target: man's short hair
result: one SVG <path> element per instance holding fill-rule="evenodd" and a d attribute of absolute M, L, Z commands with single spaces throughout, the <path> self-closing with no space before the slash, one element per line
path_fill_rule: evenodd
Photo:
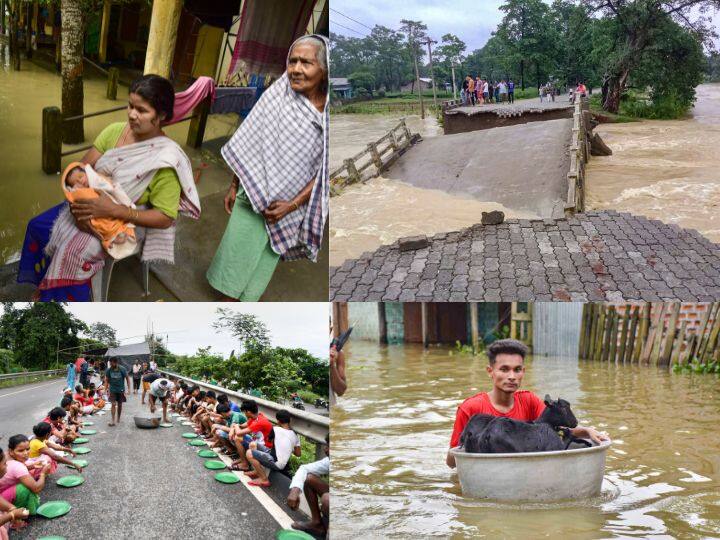
<path fill-rule="evenodd" d="M 287 410 L 281 409 L 276 414 L 276 418 L 279 423 L 288 424 L 289 424 L 291 420 L 291 416 L 289 412 Z"/>
<path fill-rule="evenodd" d="M 229 405 L 222 403 L 218 405 L 216 409 L 216 413 L 221 414 L 223 414 L 230 411 L 230 409 Z"/>
<path fill-rule="evenodd" d="M 249 412 L 252 414 L 258 414 L 258 407 L 257 403 L 253 400 L 246 400 L 241 402 L 240 408 L 242 412 Z"/>
<path fill-rule="evenodd" d="M 524 360 L 529 351 L 528 347 L 520 341 L 513 339 L 504 339 L 493 342 L 487 349 L 489 364 L 494 366 L 498 354 L 511 354 L 520 355 Z"/>

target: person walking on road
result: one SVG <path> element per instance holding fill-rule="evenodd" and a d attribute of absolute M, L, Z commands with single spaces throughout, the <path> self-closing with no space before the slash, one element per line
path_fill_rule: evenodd
<path fill-rule="evenodd" d="M 74 389 L 75 387 L 75 366 L 73 362 L 69 362 L 67 366 L 67 388 Z"/>
<path fill-rule="evenodd" d="M 508 101 L 510 104 L 514 103 L 514 96 L 515 84 L 511 78 L 508 83 Z"/>
<path fill-rule="evenodd" d="M 126 401 L 125 390 L 130 388 L 130 379 L 127 370 L 123 367 L 118 365 L 118 358 L 113 356 L 110 360 L 110 366 L 105 373 L 105 385 L 108 390 L 111 406 L 111 422 L 107 425 L 112 426 L 117 425 L 120 421 L 122 409 L 122 403 Z"/>
<path fill-rule="evenodd" d="M 142 374 L 140 360 L 136 360 L 133 365 L 132 369 L 133 389 L 133 394 L 137 394 L 140 387 Z"/>

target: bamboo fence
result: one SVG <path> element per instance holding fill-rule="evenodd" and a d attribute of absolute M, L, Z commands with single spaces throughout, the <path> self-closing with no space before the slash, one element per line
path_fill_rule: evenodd
<path fill-rule="evenodd" d="M 699 319 L 691 321 L 681 316 L 683 304 L 676 302 L 616 305 L 596 303 L 588 303 L 583 306 L 579 351 L 580 359 L 627 364 L 655 365 L 671 369 L 675 365 L 686 365 L 695 361 L 704 364 L 720 361 L 720 302 L 708 304 Z"/>

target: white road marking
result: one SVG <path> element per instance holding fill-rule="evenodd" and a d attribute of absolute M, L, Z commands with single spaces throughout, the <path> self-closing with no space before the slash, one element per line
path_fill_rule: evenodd
<path fill-rule="evenodd" d="M 56 384 L 61 381 L 55 381 L 48 383 L 28 388 L 27 388 L 6 394 L 0 395 L 0 398 L 12 395 L 30 390 L 32 390 L 40 388 L 51 385 Z"/>

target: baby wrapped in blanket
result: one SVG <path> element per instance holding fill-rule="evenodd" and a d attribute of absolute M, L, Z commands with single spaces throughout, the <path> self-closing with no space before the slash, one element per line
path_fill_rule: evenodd
<path fill-rule="evenodd" d="M 91 165 L 75 162 L 67 166 L 62 177 L 62 187 L 66 198 L 70 203 L 83 199 L 94 199 L 99 198 L 99 191 L 107 194 L 114 202 L 132 208 L 136 208 L 134 204 L 122 188 L 112 183 L 111 179 L 97 173 Z M 116 259 L 120 259 L 130 255 L 134 252 L 137 243 L 134 224 L 115 218 L 92 218 L 90 222 L 93 229 L 100 238 L 104 249 L 111 256 Z"/>

